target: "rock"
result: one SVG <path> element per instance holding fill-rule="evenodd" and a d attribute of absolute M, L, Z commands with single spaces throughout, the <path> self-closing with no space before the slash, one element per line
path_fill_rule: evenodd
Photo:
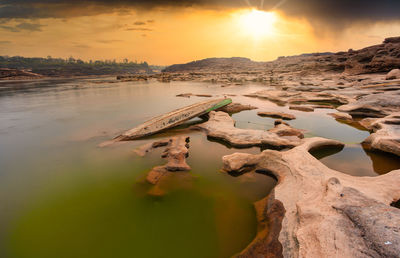
<path fill-rule="evenodd" d="M 116 77 L 117 80 L 125 82 L 130 81 L 147 81 L 149 78 L 149 76 L 144 74 L 137 74 L 133 75 L 120 75 Z"/>
<path fill-rule="evenodd" d="M 377 177 L 355 177 L 328 168 L 310 154 L 309 151 L 319 148 L 343 146 L 340 142 L 323 138 L 315 137 L 302 140 L 304 143 L 286 151 L 266 150 L 256 155 L 241 153 L 235 153 L 223 157 L 223 170 L 228 172 L 239 171 L 244 168 L 276 177 L 278 181 L 277 185 L 267 197 L 255 203 L 259 227 L 257 235 L 247 248 L 240 253 L 237 257 L 264 257 L 268 250 L 275 250 L 267 257 L 395 257 L 400 251 L 400 240 L 399 227 L 400 211 L 390 206 L 392 202 L 400 199 L 400 170 L 396 170 Z"/>
<path fill-rule="evenodd" d="M 237 147 L 266 146 L 277 148 L 290 148 L 296 146 L 301 143 L 301 139 L 298 137 L 288 137 L 280 136 L 273 132 L 260 130 L 235 128 L 235 122 L 226 112 L 217 112 L 213 111 L 209 113 L 210 118 L 207 122 L 194 126 L 194 128 L 202 130 L 210 137 L 222 140 L 228 143 L 233 147 Z"/>
<path fill-rule="evenodd" d="M 314 108 L 309 106 L 295 105 L 291 105 L 290 104 L 289 109 L 302 111 L 307 112 L 313 112 L 314 110 Z"/>
<path fill-rule="evenodd" d="M 189 98 L 194 95 L 191 93 L 182 93 L 175 96 L 178 97 L 184 97 Z"/>
<path fill-rule="evenodd" d="M 281 119 L 277 119 L 274 121 L 274 125 L 276 126 L 280 124 L 284 124 L 288 126 L 289 126 L 289 124 L 285 122 Z"/>
<path fill-rule="evenodd" d="M 269 100 L 270 101 L 276 103 L 280 105 L 286 104 L 288 98 L 301 95 L 301 93 L 290 93 L 285 91 L 275 90 L 266 90 L 257 92 L 254 93 L 245 95 L 245 96 L 252 97 L 256 97 Z"/>
<path fill-rule="evenodd" d="M 136 154 L 143 157 L 144 156 L 148 153 L 157 148 L 166 146 L 173 140 L 171 139 L 162 139 L 162 140 L 146 144 L 141 146 L 135 150 L 134 151 Z"/>
<path fill-rule="evenodd" d="M 384 111 L 381 108 L 372 106 L 367 104 L 359 104 L 355 103 L 353 104 L 343 105 L 337 108 L 338 111 L 349 113 L 351 116 L 364 117 L 384 117 L 388 113 Z"/>
<path fill-rule="evenodd" d="M 257 115 L 260 116 L 264 117 L 279 118 L 286 120 L 292 120 L 297 118 L 293 115 L 281 112 L 267 112 L 263 111 L 265 112 L 258 112 Z"/>
<path fill-rule="evenodd" d="M 186 158 L 188 155 L 188 143 L 190 138 L 187 136 L 179 136 L 168 139 L 168 144 L 162 155 L 162 157 L 167 159 L 167 163 L 163 166 L 158 166 L 152 169 L 148 174 L 146 179 L 149 183 L 153 184 L 157 184 L 163 177 L 167 176 L 170 172 L 181 171 L 188 171 L 191 169 L 186 162 Z"/>
<path fill-rule="evenodd" d="M 212 97 L 212 95 L 208 94 L 195 94 L 195 96 L 200 97 Z"/>
<path fill-rule="evenodd" d="M 365 118 L 363 119 L 358 122 L 361 126 L 370 131 L 374 130 L 373 129 L 372 124 L 379 118 Z"/>
<path fill-rule="evenodd" d="M 338 112 L 334 113 L 329 113 L 327 114 L 333 117 L 337 120 L 345 121 L 346 122 L 353 122 L 353 119 L 351 115 L 347 113 L 341 112 Z"/>
<path fill-rule="evenodd" d="M 291 127 L 287 124 L 280 121 L 276 121 L 275 123 L 275 127 L 269 130 L 269 132 L 272 132 L 282 137 L 283 136 L 294 136 L 301 139 L 304 138 L 303 130 L 297 129 Z M 295 138 L 294 140 L 296 140 Z"/>
<path fill-rule="evenodd" d="M 386 38 L 384 41 L 384 43 L 400 43 L 400 37 L 388 37 L 390 38 Z"/>
<path fill-rule="evenodd" d="M 186 160 L 187 155 L 188 157 L 188 149 L 189 145 L 188 145 L 190 138 L 187 136 L 181 136 L 177 137 L 171 138 L 171 140 L 164 152 L 163 151 L 162 157 L 167 159 L 168 163 L 164 166 L 167 171 L 189 171 L 191 168 L 187 165 Z"/>
<path fill-rule="evenodd" d="M 219 109 L 216 111 L 222 111 L 230 114 L 237 113 L 242 111 L 249 110 L 257 109 L 257 107 L 250 105 L 245 105 L 238 103 L 232 103 Z"/>
<path fill-rule="evenodd" d="M 315 109 L 335 109 L 335 107 L 330 105 L 311 105 L 309 106 Z"/>
<path fill-rule="evenodd" d="M 378 150 L 394 154 L 400 157 L 400 112 L 389 115 L 383 118 L 377 119 L 371 123 L 367 128 L 372 129 L 373 133 L 369 137 L 363 141 L 363 146 L 368 149 Z"/>
<path fill-rule="evenodd" d="M 386 76 L 386 80 L 400 79 L 400 69 L 394 69 L 390 71 Z"/>
<path fill-rule="evenodd" d="M 208 94 L 199 94 L 187 93 L 184 93 L 176 95 L 176 97 L 183 97 L 190 98 L 191 96 L 204 97 L 212 97 L 212 95 Z"/>

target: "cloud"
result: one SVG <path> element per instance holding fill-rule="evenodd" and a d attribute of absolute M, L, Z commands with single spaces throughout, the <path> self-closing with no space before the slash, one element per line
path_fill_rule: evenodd
<path fill-rule="evenodd" d="M 137 26 L 146 25 L 146 22 L 140 21 L 138 21 L 133 24 Z"/>
<path fill-rule="evenodd" d="M 40 29 L 46 25 L 42 25 L 37 23 L 30 23 L 24 22 L 22 23 L 21 23 L 17 25 L 16 24 L 16 28 L 23 30 L 34 31 L 42 31 L 42 29 Z"/>
<path fill-rule="evenodd" d="M 87 49 L 91 48 L 91 47 L 85 44 L 82 44 L 76 43 L 72 45 L 74 46 L 72 47 L 77 48 Z"/>
<path fill-rule="evenodd" d="M 12 32 L 19 32 L 20 30 L 12 26 L 2 25 L 0 25 L 0 29 L 6 30 Z"/>
<path fill-rule="evenodd" d="M 111 43 L 122 42 L 122 40 L 97 40 L 97 42 L 107 44 Z"/>
<path fill-rule="evenodd" d="M 45 26 L 38 23 L 33 23 L 23 22 L 13 26 L 7 25 L 0 25 L 0 28 L 4 30 L 7 30 L 13 32 L 19 32 L 23 30 L 26 31 L 42 31 L 42 29 L 41 28 Z"/>
<path fill-rule="evenodd" d="M 125 30 L 130 31 L 154 31 L 152 29 L 146 28 L 128 28 Z"/>
<path fill-rule="evenodd" d="M 299 17 L 304 17 L 310 20 L 320 21 L 329 24 L 343 24 L 348 22 L 363 21 L 379 21 L 400 19 L 400 0 L 288 0 L 178 0 L 118 0 L 114 1 L 102 0 L 61 0 L 57 1 L 49 0 L 2 0 L 0 7 L 0 19 L 13 18 L 62 18 L 93 15 L 114 12 L 125 12 L 131 10 L 139 10 L 143 11 L 160 8 L 171 8 L 194 7 L 207 9 L 238 8 L 248 7 L 248 3 L 254 7 L 262 8 L 266 10 L 273 8 L 283 12 L 288 15 Z"/>

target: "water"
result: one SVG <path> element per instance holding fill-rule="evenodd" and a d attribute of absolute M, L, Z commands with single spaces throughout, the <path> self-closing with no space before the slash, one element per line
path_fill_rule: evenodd
<path fill-rule="evenodd" d="M 188 92 L 219 95 L 226 94 L 238 94 L 233 99 L 244 104 L 252 104 L 262 107 L 258 110 L 246 111 L 233 115 L 238 127 L 247 128 L 268 129 L 273 126 L 273 119 L 259 117 L 255 114 L 263 109 L 290 112 L 298 117 L 289 124 L 307 130 L 307 137 L 316 135 L 341 140 L 349 145 L 344 150 L 329 156 L 317 152 L 327 166 L 358 176 L 374 176 L 400 166 L 398 158 L 385 155 L 364 152 L 359 143 L 368 136 L 367 132 L 339 123 L 326 114 L 333 110 L 321 110 L 311 113 L 289 110 L 267 101 L 239 96 L 265 88 L 260 85 L 238 86 L 223 88 L 213 84 L 185 82 L 157 83 L 107 83 L 108 78 L 80 79 L 0 83 L 0 257 L 14 258 L 79 257 L 228 257 L 244 249 L 256 234 L 255 212 L 252 203 L 266 196 L 276 183 L 272 178 L 251 172 L 236 178 L 220 171 L 222 165 L 221 156 L 239 151 L 216 142 L 208 141 L 204 133 L 178 129 L 145 139 L 116 145 L 109 148 L 96 148 L 98 144 L 161 113 L 203 100 L 199 97 L 177 98 L 176 94 Z M 165 163 L 160 157 L 161 149 L 143 158 L 135 156 L 133 149 L 150 141 L 176 134 L 187 134 L 191 137 L 188 162 L 192 170 L 172 178 L 164 187 L 167 194 L 161 197 L 155 197 L 147 194 L 151 186 L 142 181 L 151 168 Z M 259 153 L 259 148 L 240 149 L 239 152 Z"/>

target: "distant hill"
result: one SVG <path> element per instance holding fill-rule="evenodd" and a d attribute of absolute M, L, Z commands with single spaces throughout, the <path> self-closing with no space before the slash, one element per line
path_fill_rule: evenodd
<path fill-rule="evenodd" d="M 242 72 L 246 71 L 249 73 L 264 70 L 268 70 L 272 72 L 291 72 L 295 71 L 312 73 L 325 72 L 329 71 L 334 72 L 344 72 L 350 74 L 377 73 L 390 71 L 391 69 L 400 68 L 400 37 L 386 38 L 383 43 L 358 50 L 350 50 L 343 52 L 332 53 L 328 52 L 303 54 L 294 56 L 280 57 L 274 61 L 266 62 L 256 62 L 249 59 L 240 57 L 226 58 L 209 58 L 191 62 L 184 64 L 178 64 L 172 65 L 164 69 L 163 72 L 235 72 Z"/>
<path fill-rule="evenodd" d="M 172 72 L 191 71 L 207 69 L 211 67 L 218 70 L 229 69 L 236 67 L 245 66 L 251 66 L 253 65 L 257 67 L 258 63 L 253 61 L 248 58 L 240 57 L 233 57 L 229 58 L 209 58 L 201 60 L 194 61 L 184 64 L 177 64 L 169 66 L 162 71 L 165 72 Z"/>

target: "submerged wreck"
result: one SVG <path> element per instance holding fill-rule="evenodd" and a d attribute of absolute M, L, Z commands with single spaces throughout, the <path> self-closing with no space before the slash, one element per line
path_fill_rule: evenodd
<path fill-rule="evenodd" d="M 230 98 L 222 98 L 220 99 L 214 99 L 201 102 L 190 105 L 156 117 L 132 129 L 125 132 L 111 140 L 100 144 L 100 148 L 114 143 L 120 141 L 127 141 L 136 139 L 154 134 L 166 129 L 174 127 L 183 123 L 195 117 L 201 116 L 208 113 L 213 110 L 221 108 L 233 102 Z"/>

